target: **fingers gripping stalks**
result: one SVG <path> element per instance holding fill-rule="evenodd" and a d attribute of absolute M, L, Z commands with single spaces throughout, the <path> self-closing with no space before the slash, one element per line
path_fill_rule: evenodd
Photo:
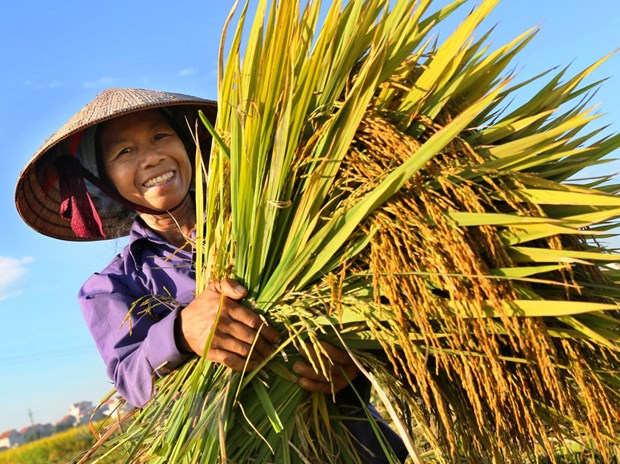
<path fill-rule="evenodd" d="M 247 290 L 231 278 L 213 282 L 185 308 L 180 313 L 177 325 L 177 342 L 181 350 L 202 355 L 208 341 L 209 345 L 205 354 L 208 360 L 223 364 L 236 371 L 241 371 L 246 368 L 253 369 L 275 351 L 274 345 L 280 338 L 278 332 L 257 314 L 240 303 L 247 295 Z"/>

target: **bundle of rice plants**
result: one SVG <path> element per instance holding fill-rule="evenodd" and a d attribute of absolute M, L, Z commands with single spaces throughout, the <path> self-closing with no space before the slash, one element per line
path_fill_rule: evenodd
<path fill-rule="evenodd" d="M 607 238 L 620 211 L 618 188 L 606 178 L 575 180 L 583 170 L 602 162 L 620 143 L 620 136 L 603 136 L 590 126 L 596 116 L 588 105 L 593 85 L 583 83 L 600 62 L 574 76 L 544 73 L 531 82 L 515 84 L 507 66 L 536 33 L 533 29 L 494 51 L 472 34 L 499 1 L 483 0 L 442 44 L 433 40 L 433 28 L 464 2 L 460 0 L 431 13 L 431 0 L 335 0 L 321 22 L 321 2 L 259 0 L 251 27 L 246 27 L 248 4 L 243 7 L 225 59 L 224 33 L 219 74 L 218 115 L 209 163 L 197 172 L 197 293 L 212 279 L 234 276 L 250 290 L 246 303 L 280 329 L 284 340 L 276 354 L 257 370 L 240 374 L 198 358 L 158 382 L 156 397 L 135 416 L 109 452 L 128 447 L 127 462 L 357 462 L 357 444 L 351 440 L 330 397 L 301 391 L 289 366 L 311 346 L 320 351 L 323 339 L 346 349 L 375 390 L 376 398 L 405 442 L 414 462 L 433 460 L 453 463 L 464 455 L 472 462 L 525 462 L 542 454 L 555 461 L 558 453 L 595 452 L 606 462 L 618 455 L 620 363 L 619 273 L 609 266 L 620 259 L 594 238 Z M 514 94 L 548 78 L 529 101 L 513 109 L 508 104 Z M 329 374 L 328 363 L 316 363 L 316 369 Z"/>

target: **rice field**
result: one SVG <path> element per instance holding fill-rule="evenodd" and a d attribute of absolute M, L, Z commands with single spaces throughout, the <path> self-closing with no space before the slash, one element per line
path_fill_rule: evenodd
<path fill-rule="evenodd" d="M 95 441 L 93 436 L 87 426 L 82 426 L 63 432 L 8 450 L 0 452 L 0 464 L 61 464 L 74 463 L 78 461 L 77 457 L 90 447 Z M 103 464 L 118 464 L 124 462 L 124 459 L 120 456 L 115 457 L 111 456 L 100 462 Z"/>

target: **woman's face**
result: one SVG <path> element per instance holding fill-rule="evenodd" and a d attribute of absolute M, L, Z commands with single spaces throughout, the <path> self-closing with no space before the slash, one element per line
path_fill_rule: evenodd
<path fill-rule="evenodd" d="M 186 196 L 192 182 L 192 169 L 187 152 L 183 143 L 161 112 L 157 110 L 147 110 L 122 116 L 101 124 L 98 130 L 104 166 L 110 179 L 120 194 L 129 201 L 159 211 L 171 210 L 180 204 Z"/>

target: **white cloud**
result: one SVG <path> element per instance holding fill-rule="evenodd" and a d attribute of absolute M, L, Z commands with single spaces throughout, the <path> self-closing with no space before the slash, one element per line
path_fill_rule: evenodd
<path fill-rule="evenodd" d="M 195 70 L 192 68 L 184 68 L 179 72 L 179 76 L 182 77 L 187 77 L 192 75 L 195 74 Z"/>
<path fill-rule="evenodd" d="M 85 88 L 108 87 L 109 86 L 115 82 L 115 79 L 111 77 L 106 76 L 94 81 L 89 81 L 85 82 L 81 85 Z"/>
<path fill-rule="evenodd" d="M 57 79 L 52 80 L 48 82 L 34 81 L 30 79 L 23 82 L 23 86 L 39 89 L 54 88 L 58 88 L 63 86 L 63 82 Z"/>
<path fill-rule="evenodd" d="M 4 300 L 20 293 L 18 286 L 20 280 L 27 271 L 26 265 L 34 261 L 34 259 L 30 257 L 20 258 L 15 258 L 0 256 L 0 301 Z"/>

